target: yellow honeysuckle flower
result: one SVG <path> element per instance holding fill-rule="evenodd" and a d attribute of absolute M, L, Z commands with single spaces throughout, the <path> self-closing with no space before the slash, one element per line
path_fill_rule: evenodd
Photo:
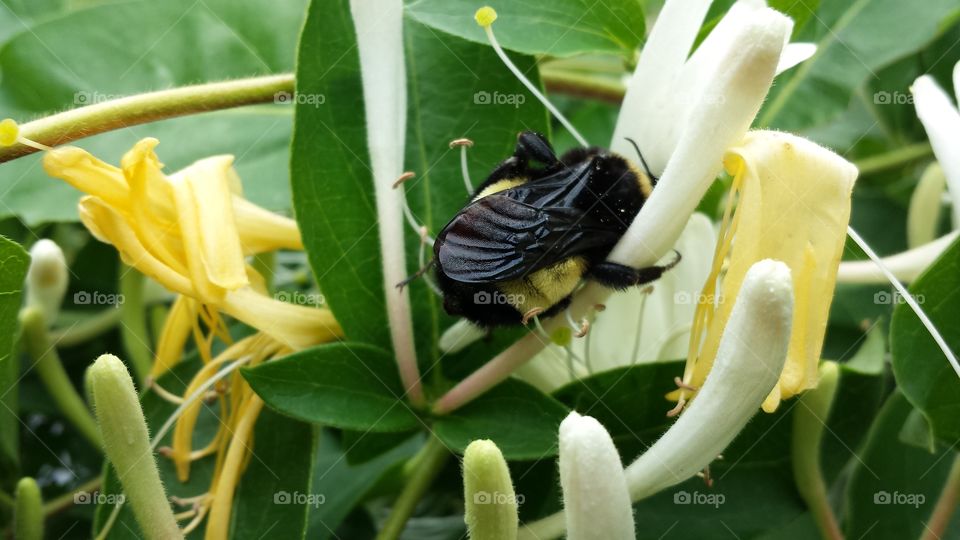
<path fill-rule="evenodd" d="M 78 147 L 59 147 L 46 152 L 43 164 L 48 174 L 64 180 L 87 194 L 80 202 L 80 219 L 96 238 L 116 246 L 124 261 L 171 290 L 217 308 L 293 348 L 301 348 L 331 339 L 341 333 L 329 310 L 292 305 L 269 297 L 255 286 L 260 277 L 245 263 L 244 256 L 279 249 L 303 249 L 296 222 L 263 209 L 243 199 L 239 179 L 232 166 L 233 157 L 226 155 L 202 159 L 172 175 L 165 175 L 154 150 L 159 141 L 146 137 L 123 157 L 120 168 L 105 163 Z"/>
<path fill-rule="evenodd" d="M 723 166 L 734 179 L 711 272 L 701 293 L 692 333 L 684 383 L 695 388 L 702 385 L 713 364 L 721 338 L 747 271 L 757 261 L 768 258 L 784 262 L 792 272 L 795 302 L 788 355 L 778 383 L 763 404 L 764 411 L 773 412 L 781 401 L 816 385 L 820 355 L 850 214 L 851 196 L 857 170 L 850 162 L 808 140 L 784 133 L 754 130 L 726 154 Z M 670 396 L 682 400 L 689 396 L 691 390 L 682 388 Z M 735 197 L 738 201 L 735 213 L 732 208 Z M 748 344 L 752 336 L 740 336 Z M 718 277 L 722 281 L 717 294 Z"/>

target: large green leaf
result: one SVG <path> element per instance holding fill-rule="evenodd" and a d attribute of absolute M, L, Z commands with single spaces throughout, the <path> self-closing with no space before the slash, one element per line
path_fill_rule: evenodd
<path fill-rule="evenodd" d="M 333 343 L 308 349 L 275 361 L 242 370 L 245 378 L 266 403 L 280 412 L 309 422 L 355 430 L 381 432 L 395 432 L 417 429 L 422 423 L 403 400 L 404 391 L 392 356 L 381 349 L 366 344 L 350 343 Z"/>
<path fill-rule="evenodd" d="M 960 438 L 960 379 L 926 329 L 906 303 L 895 308 L 891 326 L 891 343 L 894 371 L 899 387 L 907 399 L 926 416 L 937 438 L 950 444 Z M 960 317 L 960 242 L 955 242 L 910 288 L 910 292 L 925 311 L 953 351 L 960 351 L 960 327 L 956 324 Z"/>
<path fill-rule="evenodd" d="M 5 115 L 23 121 L 48 113 L 134 93 L 208 81 L 287 71 L 293 67 L 295 33 L 301 21 L 305 0 L 277 4 L 266 0 L 245 2 L 172 0 L 164 2 L 126 2 L 73 11 L 37 24 L 12 38 L 0 52 L 0 105 Z M 286 211 L 290 204 L 287 177 L 287 143 L 290 133 L 290 107 L 268 106 L 191 117 L 133 127 L 79 141 L 78 145 L 115 164 L 136 139 L 151 136 L 161 139 L 160 158 L 172 171 L 202 157 L 220 153 L 234 153 L 241 178 L 246 178 L 247 197 L 274 210 Z M 62 182 L 50 179 L 43 171 L 37 155 L 3 165 L 0 189 L 5 194 L 0 216 L 18 215 L 29 223 L 75 220 L 77 193 Z"/>
<path fill-rule="evenodd" d="M 363 97 L 355 32 L 346 0 L 312 1 L 300 39 L 296 72 L 298 95 L 323 96 L 324 105 L 297 104 L 290 164 L 293 198 L 297 219 L 314 274 L 330 306 L 348 338 L 391 348 L 387 323 L 374 194 L 366 142 Z"/>
<path fill-rule="evenodd" d="M 934 454 L 898 441 L 898 435 L 912 408 L 899 391 L 889 398 L 872 426 L 867 443 L 857 462 L 846 491 L 847 512 L 845 530 L 847 538 L 895 539 L 916 538 L 923 533 L 946 476 L 957 454 L 952 448 Z M 955 529 L 947 538 L 957 538 Z"/>
<path fill-rule="evenodd" d="M 407 11 L 418 20 L 445 32 L 482 43 L 488 43 L 484 33 L 473 19 L 475 11 L 483 5 L 489 5 L 497 9 L 498 19 L 494 26 L 498 40 L 506 48 L 530 54 L 548 54 L 554 56 L 564 56 L 592 52 L 610 52 L 632 57 L 635 49 L 644 41 L 645 27 L 642 5 L 636 0 L 616 0 L 597 3 L 586 0 L 541 0 L 530 2 L 447 0 L 417 0 L 408 4 Z"/>
<path fill-rule="evenodd" d="M 18 390 L 19 363 L 12 351 L 17 333 L 17 316 L 21 303 L 21 292 L 29 262 L 29 255 L 17 244 L 0 235 L 0 407 L 0 474 L 0 478 L 5 478 L 4 472 L 14 469 L 19 461 L 19 449 Z"/>
<path fill-rule="evenodd" d="M 759 118 L 759 125 L 791 130 L 800 130 L 823 124 L 845 110 L 855 90 L 879 69 L 903 56 L 918 50 L 935 37 L 943 20 L 958 10 L 954 0 L 926 0 L 920 10 L 916 5 L 898 0 L 856 0 L 848 2 L 822 2 L 814 21 L 807 25 L 801 39 L 816 41 L 818 49 L 814 57 L 781 76 Z"/>
<path fill-rule="evenodd" d="M 569 412 L 562 404 L 531 386 L 518 380 L 509 379 L 461 408 L 447 415 L 437 418 L 434 427 L 435 434 L 442 442 L 457 452 L 463 452 L 474 439 L 489 439 L 496 443 L 507 460 L 537 460 L 557 455 L 557 434 L 560 423 Z"/>

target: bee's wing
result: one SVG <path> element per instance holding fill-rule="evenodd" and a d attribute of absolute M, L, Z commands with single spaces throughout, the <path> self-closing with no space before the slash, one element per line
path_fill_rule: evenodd
<path fill-rule="evenodd" d="M 468 283 L 492 283 L 519 279 L 532 272 L 588 250 L 615 243 L 620 233 L 597 222 L 582 210 L 569 206 L 537 207 L 502 194 L 495 194 L 473 202 L 450 222 L 438 238 L 440 243 L 437 255 L 444 274 L 453 280 Z"/>

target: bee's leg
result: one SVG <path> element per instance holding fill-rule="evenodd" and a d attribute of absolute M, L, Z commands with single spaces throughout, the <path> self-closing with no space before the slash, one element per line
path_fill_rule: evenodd
<path fill-rule="evenodd" d="M 523 160 L 527 160 L 531 159 L 549 166 L 557 164 L 559 161 L 550 143 L 544 138 L 542 134 L 532 131 L 524 131 L 519 133 L 516 147 L 514 155 Z"/>
<path fill-rule="evenodd" d="M 663 273 L 677 265 L 681 259 L 680 253 L 675 252 L 676 258 L 671 262 L 662 266 L 652 266 L 639 269 L 617 263 L 606 261 L 599 263 L 591 268 L 589 277 L 595 281 L 608 287 L 620 290 L 654 281 L 660 278 Z"/>
<path fill-rule="evenodd" d="M 435 263 L 436 259 L 431 259 L 428 263 L 424 265 L 415 273 L 402 281 L 396 285 L 396 288 L 401 289 L 418 278 L 426 274 L 426 273 Z M 434 284 L 428 281 L 431 286 Z"/>

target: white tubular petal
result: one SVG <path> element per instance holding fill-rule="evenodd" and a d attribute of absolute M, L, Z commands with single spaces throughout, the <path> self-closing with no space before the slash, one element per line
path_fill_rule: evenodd
<path fill-rule="evenodd" d="M 440 337 L 438 345 L 442 353 L 449 354 L 457 353 L 486 335 L 487 331 L 473 324 L 468 319 L 461 319 L 448 328 Z"/>
<path fill-rule="evenodd" d="M 402 191 L 392 189 L 392 184 L 403 172 L 406 113 L 406 84 L 403 39 L 403 0 L 387 0 L 376 2 L 365 0 L 351 0 L 350 5 L 356 31 L 360 60 L 369 152 L 374 178 L 385 291 L 391 335 L 402 379 L 413 400 L 420 401 L 417 366 L 412 338 L 413 333 L 407 288 L 399 289 L 395 286 L 406 278 L 406 267 L 403 230 Z"/>
<path fill-rule="evenodd" d="M 763 9 L 754 13 L 747 24 L 739 30 L 717 66 L 715 75 L 691 114 L 692 121 L 687 124 L 656 188 L 611 255 L 609 260 L 637 267 L 652 265 L 674 245 L 689 217 L 707 189 L 720 171 L 724 152 L 742 139 L 757 113 L 772 83 L 784 42 L 792 24 L 789 18 L 771 9 Z M 615 139 L 613 149 L 618 149 Z"/>
<path fill-rule="evenodd" d="M 778 75 L 810 58 L 816 53 L 817 47 L 814 43 L 799 42 L 787 44 L 782 54 L 778 65 L 776 71 Z"/>
<path fill-rule="evenodd" d="M 960 114 L 948 96 L 929 75 L 923 75 L 915 81 L 912 87 L 917 115 L 924 126 L 936 157 L 944 171 L 949 191 L 953 200 L 953 221 L 955 226 L 960 225 Z"/>
<path fill-rule="evenodd" d="M 754 264 L 747 273 L 721 341 L 714 366 L 695 398 L 673 426 L 648 450 L 625 470 L 633 500 L 642 499 L 689 478 L 712 462 L 742 429 L 759 408 L 777 381 L 785 360 L 790 337 L 793 300 L 792 283 L 789 267 L 780 262 L 767 259 Z"/>
<path fill-rule="evenodd" d="M 633 155 L 616 149 L 615 142 L 622 144 L 627 136 L 636 140 L 654 173 L 659 174 L 665 166 L 670 156 L 669 151 L 663 151 L 656 142 L 661 133 L 673 124 L 669 115 L 658 114 L 664 107 L 676 102 L 670 96 L 712 1 L 713 0 L 668 0 L 663 7 L 642 51 L 636 69 L 629 81 L 614 133 L 612 148 L 626 155 Z"/>
<path fill-rule="evenodd" d="M 913 282 L 931 264 L 937 259 L 940 255 L 958 237 L 958 231 L 954 231 L 938 239 L 913 249 L 881 259 L 897 279 L 903 282 Z M 838 282 L 854 284 L 884 284 L 889 283 L 887 277 L 877 265 L 871 260 L 842 262 L 839 267 L 837 277 Z"/>
<path fill-rule="evenodd" d="M 957 95 L 957 101 L 960 105 L 960 62 L 958 62 L 954 68 L 953 76 L 954 88 Z"/>
<path fill-rule="evenodd" d="M 907 217 L 907 246 L 911 249 L 921 246 L 936 239 L 941 219 L 946 186 L 946 180 L 942 169 L 938 163 L 934 162 L 927 166 L 911 196 Z"/>
<path fill-rule="evenodd" d="M 68 270 L 64 255 L 61 249 L 54 241 L 47 239 L 41 239 L 36 242 L 30 250 L 30 263 L 26 280 L 26 305 L 38 307 L 43 314 L 46 324 L 53 325 L 59 312 L 61 304 L 69 282 Z"/>
<path fill-rule="evenodd" d="M 619 455 L 610 435 L 601 424 L 591 417 L 572 412 L 561 424 L 559 431 L 560 456 L 559 460 L 560 478 L 563 494 L 568 540 L 631 540 L 636 538 L 631 501 Z"/>

